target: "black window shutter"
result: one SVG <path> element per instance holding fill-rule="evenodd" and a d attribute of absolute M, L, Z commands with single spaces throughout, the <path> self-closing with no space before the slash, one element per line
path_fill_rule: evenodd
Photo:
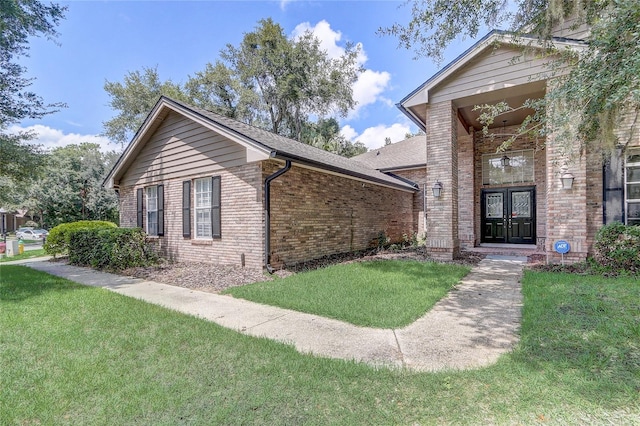
<path fill-rule="evenodd" d="M 137 190 L 137 227 L 143 228 L 143 205 L 144 191 L 142 188 L 138 189 Z"/>
<path fill-rule="evenodd" d="M 164 185 L 158 185 L 157 190 L 157 215 L 158 223 L 157 236 L 164 236 Z"/>
<path fill-rule="evenodd" d="M 191 181 L 184 181 L 183 184 L 182 217 L 183 231 L 183 237 L 187 238 L 191 238 L 191 223 L 190 219 L 191 217 L 190 213 L 191 197 Z"/>
<path fill-rule="evenodd" d="M 211 209 L 212 231 L 212 238 L 221 238 L 221 212 L 220 214 L 221 206 L 221 176 L 217 176 L 212 178 L 212 200 Z"/>

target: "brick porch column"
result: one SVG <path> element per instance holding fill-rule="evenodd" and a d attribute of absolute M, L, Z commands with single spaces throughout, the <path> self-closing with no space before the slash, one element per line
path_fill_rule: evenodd
<path fill-rule="evenodd" d="M 554 140 L 553 133 L 547 137 L 546 147 L 547 177 L 547 232 L 545 244 L 547 254 L 547 258 L 550 263 L 560 263 L 562 257 L 554 249 L 554 243 L 559 240 L 565 240 L 570 243 L 571 251 L 564 255 L 564 260 L 569 263 L 586 259 L 589 250 L 588 231 L 588 214 L 587 191 L 591 190 L 587 180 L 587 156 L 578 149 L 570 149 Z M 572 174 L 574 178 L 572 189 L 562 189 L 561 176 L 565 170 Z"/>
<path fill-rule="evenodd" d="M 460 248 L 458 233 L 458 175 L 457 118 L 456 111 L 451 102 L 448 101 L 427 106 L 427 133 L 426 137 L 427 149 L 427 169 L 426 200 L 427 238 L 426 243 L 427 251 L 433 258 L 441 260 L 451 260 L 458 255 Z M 437 198 L 433 197 L 432 187 L 438 180 L 443 186 L 441 196 Z"/>

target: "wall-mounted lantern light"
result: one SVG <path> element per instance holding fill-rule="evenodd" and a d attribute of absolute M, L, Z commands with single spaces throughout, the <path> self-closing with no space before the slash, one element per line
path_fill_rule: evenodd
<path fill-rule="evenodd" d="M 442 183 L 438 181 L 436 181 L 432 187 L 433 195 L 435 198 L 439 198 L 441 194 L 443 187 Z"/>
<path fill-rule="evenodd" d="M 574 181 L 574 177 L 571 173 L 567 172 L 564 172 L 561 177 L 562 187 L 563 189 L 568 190 L 572 189 L 572 186 Z"/>
<path fill-rule="evenodd" d="M 500 160 L 502 167 L 506 167 L 510 166 L 510 158 L 506 155 L 504 155 Z"/>

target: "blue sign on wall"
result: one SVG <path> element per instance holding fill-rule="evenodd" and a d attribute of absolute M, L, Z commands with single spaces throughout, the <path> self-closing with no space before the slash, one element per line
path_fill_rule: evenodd
<path fill-rule="evenodd" d="M 555 242 L 554 247 L 555 251 L 561 254 L 565 254 L 569 252 L 570 250 L 570 243 L 564 240 L 559 240 Z"/>

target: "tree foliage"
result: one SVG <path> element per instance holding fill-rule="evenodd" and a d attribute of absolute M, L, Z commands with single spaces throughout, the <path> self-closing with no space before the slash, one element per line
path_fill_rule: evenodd
<path fill-rule="evenodd" d="M 118 158 L 118 153 L 114 152 L 102 153 L 97 144 L 83 143 L 79 145 L 70 145 L 52 150 L 46 157 L 46 162 L 38 182 L 34 183 L 27 194 L 30 200 L 22 201 L 38 213 L 46 227 L 52 227 L 62 223 L 80 220 L 99 220 L 118 221 L 118 203 L 114 190 L 102 188 L 102 182 Z"/>
<path fill-rule="evenodd" d="M 533 132 L 543 136 L 549 129 L 556 130 L 567 123 L 576 123 L 575 131 L 566 138 L 578 137 L 587 143 L 610 144 L 629 142 L 617 140 L 614 134 L 615 123 L 631 114 L 633 126 L 637 121 L 640 108 L 640 10 L 637 0 L 549 0 L 545 1 L 533 0 L 417 0 L 411 2 L 412 16 L 408 23 L 397 23 L 379 30 L 380 34 L 397 36 L 400 47 L 413 49 L 417 57 L 429 57 L 441 62 L 445 48 L 458 38 L 477 37 L 481 27 L 509 29 L 517 36 L 526 34 L 536 36 L 543 47 L 554 50 L 552 30 L 568 19 L 574 27 L 585 24 L 591 28 L 584 51 L 568 56 L 555 49 L 555 60 L 550 60 L 553 65 L 568 64 L 572 70 L 564 76 L 556 76 L 553 87 L 542 100 L 529 100 L 527 105 L 483 105 L 485 124 L 501 113 L 524 107 L 531 108 L 535 111 L 523 124 L 518 133 Z M 551 108 L 554 114 L 545 114 Z"/>
<path fill-rule="evenodd" d="M 119 112 L 115 117 L 103 123 L 104 133 L 111 141 L 119 143 L 123 146 L 130 140 L 132 135 L 140 126 L 149 112 L 162 94 L 177 99 L 184 99 L 185 95 L 181 86 L 168 80 L 162 82 L 156 68 L 143 68 L 143 70 L 130 72 L 125 75 L 123 83 L 106 81 L 104 88 L 110 95 L 109 107 Z"/>
<path fill-rule="evenodd" d="M 228 45 L 221 51 L 219 60 L 190 76 L 184 85 L 161 81 L 156 70 L 148 68 L 127 74 L 123 83 L 107 82 L 105 88 L 111 98 L 110 106 L 119 113 L 113 119 L 104 123 L 106 136 L 124 144 L 142 123 L 146 115 L 160 95 L 166 95 L 246 123 L 269 130 L 280 135 L 301 140 L 312 118 L 321 118 L 346 115 L 355 105 L 352 88 L 360 69 L 357 63 L 358 48 L 349 44 L 340 58 L 331 58 L 320 46 L 320 41 L 308 32 L 295 39 L 287 38 L 282 27 L 269 19 L 259 21 L 255 31 L 245 34 L 241 43 L 237 46 Z"/>
<path fill-rule="evenodd" d="M 66 8 L 54 3 L 45 4 L 36 0 L 1 0 L 0 5 L 0 159 L 0 192 L 11 185 L 11 180 L 24 180 L 30 176 L 32 169 L 38 166 L 40 150 L 27 142 L 36 135 L 26 132 L 8 135 L 7 130 L 9 126 L 27 118 L 36 119 L 53 112 L 64 105 L 59 103 L 48 104 L 39 96 L 28 89 L 34 79 L 26 77 L 27 69 L 18 62 L 21 57 L 28 56 L 28 38 L 42 36 L 53 40 L 57 35 L 55 28 L 63 18 Z"/>
<path fill-rule="evenodd" d="M 362 142 L 351 142 L 341 135 L 338 121 L 333 117 L 328 119 L 320 119 L 314 123 L 310 122 L 305 124 L 302 131 L 301 141 L 305 143 L 330 152 L 347 157 L 351 157 L 357 155 L 367 152 L 367 148 Z"/>

